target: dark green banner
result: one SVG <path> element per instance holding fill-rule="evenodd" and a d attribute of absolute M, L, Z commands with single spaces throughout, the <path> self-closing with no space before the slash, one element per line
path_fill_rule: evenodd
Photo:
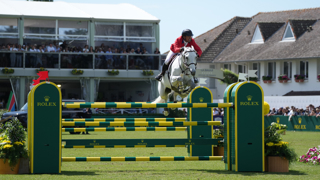
<path fill-rule="evenodd" d="M 268 116 L 270 117 L 265 116 L 265 127 L 266 127 L 270 126 L 272 122 L 274 122 L 287 125 L 287 130 L 290 131 L 320 131 L 320 118 L 316 118 L 315 116 L 295 116 L 291 117 L 291 119 L 289 122 L 289 116 Z"/>

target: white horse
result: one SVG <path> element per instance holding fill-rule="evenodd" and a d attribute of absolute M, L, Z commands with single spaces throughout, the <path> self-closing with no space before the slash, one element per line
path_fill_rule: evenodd
<path fill-rule="evenodd" d="M 185 47 L 183 52 L 175 58 L 169 67 L 167 72 L 163 76 L 161 82 L 159 82 L 158 87 L 159 97 L 152 103 L 167 103 L 169 93 L 174 95 L 174 101 L 177 101 L 178 94 L 182 99 L 188 96 L 188 94 L 197 86 L 194 82 L 194 76 L 196 72 L 197 58 L 197 54 L 193 47 Z M 167 107 L 165 108 L 164 115 L 168 115 Z"/>

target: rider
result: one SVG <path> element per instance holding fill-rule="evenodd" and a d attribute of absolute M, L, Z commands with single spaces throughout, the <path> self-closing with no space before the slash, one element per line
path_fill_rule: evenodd
<path fill-rule="evenodd" d="M 171 45 L 170 50 L 168 54 L 162 67 L 162 72 L 158 75 L 155 78 L 159 81 L 161 81 L 162 77 L 168 68 L 169 65 L 171 61 L 171 58 L 176 54 L 184 51 L 184 47 L 189 47 L 193 46 L 196 51 L 197 51 L 198 57 L 200 57 L 202 53 L 202 51 L 201 49 L 196 43 L 192 37 L 193 35 L 192 31 L 190 29 L 186 29 L 182 31 L 182 35 L 176 39 L 174 44 Z M 198 82 L 197 78 L 194 77 L 194 78 L 195 83 L 199 83 Z"/>

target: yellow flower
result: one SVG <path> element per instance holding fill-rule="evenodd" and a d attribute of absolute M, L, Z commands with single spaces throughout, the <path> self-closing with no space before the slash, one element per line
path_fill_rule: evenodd
<path fill-rule="evenodd" d="M 23 143 L 21 142 L 16 142 L 13 144 L 19 145 L 23 145 Z"/>
<path fill-rule="evenodd" d="M 6 140 L 2 142 L 8 143 L 11 143 L 11 141 L 8 141 Z"/>
<path fill-rule="evenodd" d="M 10 145 L 6 144 L 8 145 L 4 145 L 3 149 L 4 147 L 4 149 L 9 148 L 10 148 L 14 145 Z"/>
<path fill-rule="evenodd" d="M 25 144 L 25 141 L 22 141 L 23 144 Z"/>
<path fill-rule="evenodd" d="M 1 140 L 5 139 L 1 137 L 0 140 Z"/>
<path fill-rule="evenodd" d="M 275 144 L 271 142 L 270 142 L 265 145 L 269 146 L 273 146 Z"/>

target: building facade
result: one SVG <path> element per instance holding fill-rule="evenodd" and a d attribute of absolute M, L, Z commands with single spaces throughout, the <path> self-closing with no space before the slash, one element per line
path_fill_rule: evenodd
<path fill-rule="evenodd" d="M 163 56 L 155 52 L 159 45 L 159 23 L 159 19 L 130 4 L 86 4 L 59 2 L 36 2 L 8 1 L 0 0 L 0 69 L 13 69 L 14 73 L 9 73 L 0 72 L 0 100 L 7 100 L 9 93 L 13 89 L 17 98 L 18 108 L 22 107 L 26 100 L 33 79 L 37 79 L 37 69 L 44 68 L 48 70 L 50 81 L 60 85 L 63 98 L 68 99 L 84 99 L 88 101 L 152 101 L 157 95 L 157 84 L 153 77 L 143 72 L 145 70 L 150 70 L 155 74 L 159 73 L 159 67 Z M 82 70 L 81 74 L 72 74 L 73 69 Z"/>
<path fill-rule="evenodd" d="M 306 9 L 286 11 L 258 13 L 252 17 L 236 17 L 205 33 L 199 36 L 195 39 L 205 52 L 199 60 L 199 68 L 204 68 L 209 67 L 219 69 L 228 69 L 236 73 L 246 73 L 250 70 L 257 70 L 258 82 L 264 90 L 266 96 L 281 96 L 293 94 L 306 95 L 320 95 L 319 91 L 320 83 L 318 79 L 320 72 L 320 39 L 319 35 L 320 31 L 320 8 L 315 8 L 311 9 Z M 216 99 L 222 99 L 226 85 L 222 84 L 217 80 L 208 80 L 215 82 L 212 91 Z M 289 77 L 289 81 L 285 83 L 279 81 L 278 78 L 285 75 Z M 304 82 L 295 82 L 295 75 L 304 76 Z M 264 83 L 263 78 L 267 76 L 271 76 L 272 83 Z"/>

